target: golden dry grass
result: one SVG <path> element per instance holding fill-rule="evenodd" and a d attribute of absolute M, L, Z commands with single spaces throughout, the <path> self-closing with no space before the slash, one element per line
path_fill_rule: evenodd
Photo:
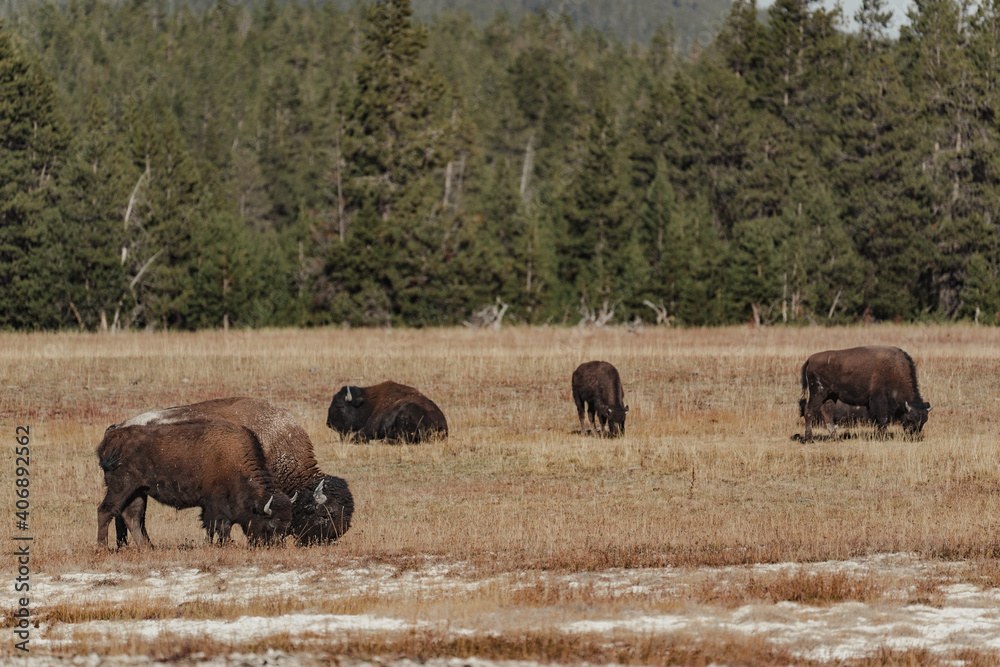
<path fill-rule="evenodd" d="M 910 552 L 929 559 L 964 560 L 969 566 L 953 576 L 985 586 L 1000 581 L 995 559 L 1000 555 L 1000 445 L 997 438 L 998 329 L 958 326 L 883 326 L 866 328 L 645 330 L 538 328 L 501 330 L 338 330 L 92 335 L 87 334 L 0 334 L 0 419 L 12 444 L 15 425 L 31 426 L 33 573 L 138 573 L 162 567 L 329 569 L 360 563 L 390 564 L 404 571 L 425 556 L 460 564 L 479 578 L 518 572 L 589 572 L 615 568 L 827 561 L 888 552 Z M 93 451 L 108 425 L 150 409 L 233 395 L 266 397 L 293 410 L 313 439 L 322 469 L 348 479 L 357 503 L 353 527 L 336 547 L 253 549 L 206 547 L 195 509 L 179 512 L 151 503 L 147 524 L 157 551 L 147 553 L 95 551 L 96 507 L 105 490 Z M 898 344 L 916 360 L 923 397 L 935 405 L 921 441 L 907 441 L 895 427 L 886 440 L 862 436 L 805 445 L 790 438 L 803 430 L 798 414 L 799 368 L 810 352 L 860 344 Z M 344 383 L 367 385 L 390 379 L 416 386 L 442 406 L 452 435 L 445 441 L 408 446 L 346 444 L 324 426 L 330 396 Z M 752 600 L 818 603 L 879 598 L 886 582 L 848 575 L 815 576 L 793 571 L 718 586 L 700 581 L 682 598 L 693 603 L 736 605 Z M 580 436 L 568 379 L 579 362 L 605 358 L 620 369 L 630 409 L 625 438 L 605 440 Z M 440 601 L 337 600 L 322 608 L 331 613 L 378 609 L 414 614 L 417 608 L 475 616 L 498 605 L 517 609 L 598 604 L 584 590 L 541 586 L 479 591 L 457 610 Z M 495 657 L 642 662 L 643 648 L 632 646 L 623 654 L 595 639 L 581 655 L 543 633 L 501 637 L 487 653 Z M 732 642 L 656 648 L 687 662 L 739 662 L 721 646 L 737 646 L 754 662 L 786 662 L 784 652 Z M 51 622 L 108 617 L 112 609 L 67 605 L 44 610 Z M 445 636 L 385 640 L 386 646 L 420 645 L 419 655 L 443 654 L 434 645 L 464 656 Z M 185 618 L 228 617 L 242 609 L 217 604 L 186 609 Z M 316 604 L 277 599 L 258 607 L 261 615 L 316 608 Z M 132 618 L 156 618 L 169 612 L 138 602 L 121 613 Z M 912 582 L 913 600 L 934 603 L 936 582 Z M 0 472 L 12 508 L 13 463 Z M 616 600 L 623 610 L 670 604 Z M 0 538 L 10 544 L 13 520 L 0 522 Z M 351 651 L 364 656 L 369 639 L 357 638 Z M 907 662 L 912 656 L 887 654 L 886 662 Z"/>

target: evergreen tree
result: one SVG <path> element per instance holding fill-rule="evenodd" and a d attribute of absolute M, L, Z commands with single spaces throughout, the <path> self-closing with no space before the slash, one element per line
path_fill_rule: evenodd
<path fill-rule="evenodd" d="M 667 25 L 645 49 L 589 27 L 572 27 L 587 13 L 497 16 L 482 30 L 466 15 L 444 13 L 425 27 L 414 22 L 409 2 L 391 0 L 341 11 L 346 3 L 72 0 L 26 4 L 0 31 L 0 281 L 2 327 L 100 327 L 102 310 L 109 325 L 187 328 L 340 322 L 418 325 L 459 322 L 499 297 L 510 306 L 509 320 L 570 322 L 580 307 L 617 303 L 619 318 L 669 316 L 684 324 L 957 318 L 994 323 L 1000 270 L 1000 96 L 1000 12 L 998 0 L 916 0 L 898 40 L 891 37 L 885 0 L 863 0 L 856 33 L 843 33 L 838 11 L 825 11 L 813 0 L 777 0 L 763 22 L 752 0 L 736 1 L 715 40 L 690 61 L 670 55 L 685 38 Z"/>
<path fill-rule="evenodd" d="M 363 54 L 356 66 L 357 88 L 348 108 L 345 133 L 346 195 L 350 227 L 345 244 L 332 243 L 326 259 L 323 301 L 334 306 L 335 317 L 348 312 L 352 321 L 375 324 L 402 320 L 414 324 L 433 322 L 443 314 L 420 295 L 436 284 L 446 258 L 441 253 L 449 222 L 441 209 L 447 184 L 449 164 L 455 159 L 454 143 L 446 140 L 458 134 L 444 105 L 445 83 L 434 68 L 420 59 L 427 42 L 427 30 L 411 22 L 412 12 L 408 0 L 386 0 L 372 5 L 366 13 Z"/>
<path fill-rule="evenodd" d="M 778 321 L 781 316 L 782 299 L 785 293 L 785 267 L 782 261 L 781 251 L 788 239 L 789 231 L 786 223 L 779 217 L 752 218 L 737 224 L 734 228 L 729 250 L 726 285 L 730 306 L 730 316 L 757 324 L 768 324 Z"/>
<path fill-rule="evenodd" d="M 517 56 L 510 68 L 510 83 L 520 112 L 526 125 L 527 134 L 524 146 L 525 160 L 531 166 L 527 177 L 544 181 L 553 177 L 564 163 L 566 148 L 572 142 L 577 114 L 571 95 L 571 82 L 568 68 L 558 55 L 541 46 L 533 46 Z"/>
<path fill-rule="evenodd" d="M 592 309 L 607 304 L 625 303 L 634 306 L 634 293 L 637 283 L 634 273 L 638 266 L 636 234 L 626 201 L 621 194 L 625 187 L 625 174 L 620 156 L 619 141 L 604 108 L 599 108 L 589 128 L 579 171 L 566 191 L 564 205 L 566 232 L 560 247 L 562 281 L 572 290 L 570 301 L 580 302 Z"/>
<path fill-rule="evenodd" d="M 782 216 L 788 235 L 784 240 L 780 253 L 782 268 L 782 302 L 781 309 L 783 321 L 855 321 L 864 298 L 864 266 L 833 205 L 833 198 L 823 183 L 813 183 L 803 178 L 793 183 L 788 201 Z"/>
<path fill-rule="evenodd" d="M 983 214 L 977 181 L 980 176 L 973 171 L 980 154 L 993 152 L 996 135 L 979 124 L 976 118 L 975 72 L 969 57 L 968 19 L 971 5 L 967 0 L 917 0 L 908 14 L 912 23 L 901 30 L 900 44 L 909 64 L 907 74 L 915 99 L 919 100 L 917 121 L 921 126 L 927 142 L 922 162 L 929 172 L 935 216 L 926 233 L 938 246 L 932 271 L 936 297 L 931 304 L 948 317 L 956 316 L 961 306 L 959 294 L 968 258 L 978 250 L 977 238 L 983 225 Z"/>
<path fill-rule="evenodd" d="M 55 186 L 66 146 L 66 134 L 57 108 L 54 90 L 43 72 L 15 50 L 7 31 L 0 23 L 0 326 L 27 329 L 51 328 L 60 325 L 61 317 L 52 294 L 63 278 L 52 268 L 58 266 L 54 245 L 59 225 L 58 212 L 54 204 Z"/>
<path fill-rule="evenodd" d="M 966 278 L 963 284 L 961 295 L 963 306 L 961 315 L 981 324 L 1000 324 L 1000 278 L 995 267 L 996 263 L 989 264 L 982 254 L 976 253 L 969 258 Z"/>
<path fill-rule="evenodd" d="M 926 139 L 920 125 L 914 126 L 915 102 L 906 87 L 888 36 L 891 13 L 884 10 L 883 0 L 866 0 L 856 16 L 860 30 L 857 38 L 851 41 L 848 71 L 852 84 L 843 88 L 838 106 L 841 111 L 841 143 L 844 147 L 844 157 L 835 170 L 837 197 L 841 204 L 845 230 L 864 263 L 866 274 L 861 315 L 882 319 L 911 318 L 927 307 L 929 295 L 926 289 L 926 276 L 934 261 L 935 251 L 926 234 L 931 222 L 931 185 L 922 164 Z"/>
<path fill-rule="evenodd" d="M 115 312 L 131 311 L 134 301 L 123 261 L 127 238 L 122 211 L 133 212 L 129 205 L 131 192 L 141 172 L 131 164 L 128 148 L 109 120 L 102 100 L 94 99 L 91 104 L 91 113 L 87 126 L 74 137 L 65 169 L 62 173 L 59 205 L 63 220 L 57 246 L 60 259 L 60 272 L 66 278 L 58 287 L 59 301 L 71 310 L 80 327 L 92 330 L 113 324 Z"/>
<path fill-rule="evenodd" d="M 686 234 L 673 189 L 669 181 L 666 159 L 660 157 L 657 161 L 656 175 L 640 210 L 638 235 L 640 247 L 644 250 L 644 267 L 646 275 L 642 283 L 642 303 L 653 309 L 658 320 L 668 317 L 675 317 L 681 302 L 686 299 L 691 289 L 687 260 L 691 255 L 694 240 L 690 234 Z"/>
<path fill-rule="evenodd" d="M 203 183 L 195 161 L 184 147 L 177 120 L 162 96 L 154 96 L 136 110 L 131 134 L 133 163 L 141 172 L 133 189 L 136 194 L 134 206 L 125 219 L 127 239 L 123 253 L 135 291 L 136 308 L 125 324 L 187 328 L 195 326 L 188 310 L 194 287 L 189 276 L 199 248 L 193 237 L 204 220 L 204 208 L 207 203 Z"/>

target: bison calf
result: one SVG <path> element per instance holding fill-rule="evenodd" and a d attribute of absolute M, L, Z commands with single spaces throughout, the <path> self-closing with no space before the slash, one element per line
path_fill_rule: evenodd
<path fill-rule="evenodd" d="M 834 434 L 837 425 L 850 426 L 863 425 L 872 423 L 866 406 L 858 406 L 850 405 L 838 399 L 825 401 L 820 409 L 820 414 L 828 429 Z M 800 411 L 800 417 L 804 417 L 807 400 L 801 399 L 799 403 Z"/>
<path fill-rule="evenodd" d="M 804 401 L 808 395 L 802 410 L 805 421 L 804 441 L 812 441 L 812 424 L 820 414 L 825 418 L 832 437 L 836 438 L 835 424 L 824 410 L 824 404 L 830 401 L 840 401 L 850 406 L 860 406 L 866 409 L 868 419 L 874 423 L 879 431 L 884 432 L 890 422 L 901 423 L 908 434 L 914 435 L 920 432 L 927 420 L 931 405 L 923 401 L 918 389 L 915 365 L 911 357 L 899 348 L 883 346 L 867 346 L 840 350 L 832 350 L 813 354 L 805 362 L 801 371 L 801 383 Z"/>
<path fill-rule="evenodd" d="M 108 491 L 98 510 L 98 544 L 106 544 L 108 527 L 112 518 L 121 518 L 140 548 L 149 542 L 144 520 L 147 496 L 177 509 L 200 507 L 202 521 L 210 541 L 228 541 L 232 524 L 239 524 L 251 543 L 265 542 L 285 535 L 291 519 L 291 500 L 277 489 L 267 469 L 259 442 L 248 429 L 225 422 L 199 422 L 167 425 L 134 425 L 109 429 L 96 451 Z M 119 535 L 120 547 L 125 536 Z"/>
<path fill-rule="evenodd" d="M 344 435 L 352 434 L 360 440 L 384 439 L 391 442 L 415 443 L 435 437 L 447 437 L 448 431 L 445 416 L 435 403 L 412 387 L 389 381 L 369 387 L 344 386 L 334 396 L 328 411 L 327 426 Z"/>
<path fill-rule="evenodd" d="M 604 361 L 591 361 L 580 365 L 572 374 L 572 388 L 573 398 L 577 408 L 582 434 L 589 430 L 584 420 L 584 408 L 586 404 L 590 424 L 596 433 L 615 436 L 624 434 L 624 425 L 629 408 L 624 403 L 624 394 L 618 370 L 611 364 Z M 595 422 L 595 414 L 600 422 L 600 430 Z"/>
<path fill-rule="evenodd" d="M 350 527 L 354 506 L 353 497 L 346 480 L 325 473 L 319 469 L 310 438 L 304 429 L 298 424 L 289 410 L 263 399 L 247 397 L 229 397 L 143 413 L 112 428 L 137 424 L 165 424 L 200 421 L 223 421 L 246 427 L 259 441 L 268 469 L 280 490 L 293 499 L 290 532 L 300 544 L 332 542 L 343 535 Z M 119 539 L 123 539 L 124 528 L 122 519 L 116 519 Z"/>

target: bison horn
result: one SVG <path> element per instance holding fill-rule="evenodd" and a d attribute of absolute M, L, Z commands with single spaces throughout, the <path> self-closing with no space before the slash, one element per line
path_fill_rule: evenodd
<path fill-rule="evenodd" d="M 290 499 L 290 502 L 294 503 L 296 500 L 298 495 L 298 491 L 296 491 Z"/>
<path fill-rule="evenodd" d="M 325 479 L 320 481 L 314 493 L 314 499 L 317 505 L 323 504 L 328 499 L 322 492 L 325 481 Z"/>
<path fill-rule="evenodd" d="M 345 398 L 345 400 L 348 404 L 352 401 L 352 397 L 350 389 L 348 386 Z"/>
<path fill-rule="evenodd" d="M 907 412 L 909 412 L 912 410 L 912 406 L 907 402 L 904 402 L 904 406 L 905 406 Z"/>
<path fill-rule="evenodd" d="M 271 504 L 273 500 L 274 496 L 272 495 L 264 506 L 263 511 L 265 515 L 270 516 L 272 515 Z"/>
<path fill-rule="evenodd" d="M 932 407 L 932 405 L 928 403 L 926 408 L 927 412 L 931 411 Z"/>

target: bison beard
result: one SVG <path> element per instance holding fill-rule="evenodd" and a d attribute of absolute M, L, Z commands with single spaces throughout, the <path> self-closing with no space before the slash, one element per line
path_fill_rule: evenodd
<path fill-rule="evenodd" d="M 334 396 L 328 411 L 327 426 L 346 436 L 352 436 L 362 441 L 384 439 L 390 442 L 414 443 L 437 437 L 445 437 L 449 434 L 445 416 L 435 403 L 414 388 L 390 381 L 367 387 L 344 386 Z"/>
<path fill-rule="evenodd" d="M 827 402 L 839 400 L 850 406 L 861 406 L 866 409 L 868 417 L 882 434 L 890 422 L 901 423 L 908 435 L 913 436 L 921 432 L 931 408 L 920 396 L 917 382 L 915 365 L 909 355 L 898 347 L 868 346 L 839 350 L 832 350 L 811 355 L 802 367 L 801 377 L 804 405 L 801 412 L 805 418 L 804 441 L 812 441 L 812 424 L 819 414 L 823 414 L 832 438 L 836 439 L 835 424 L 824 406 Z"/>
<path fill-rule="evenodd" d="M 145 510 L 148 496 L 177 509 L 200 507 L 202 522 L 210 541 L 228 541 L 233 523 L 240 525 L 251 544 L 267 542 L 285 535 L 291 518 L 292 503 L 275 485 L 267 470 L 259 443 L 249 430 L 224 422 L 200 422 L 168 425 L 144 425 L 109 429 L 96 450 L 103 471 L 108 492 L 98 508 L 98 543 L 106 545 L 108 525 L 113 518 L 122 520 L 140 548 L 150 542 L 145 527 Z M 118 531 L 118 547 L 125 543 L 124 531 Z"/>
<path fill-rule="evenodd" d="M 588 429 L 584 417 L 584 408 L 586 404 L 590 424 L 595 432 L 602 435 L 606 432 L 611 436 L 624 435 L 624 424 L 629 408 L 624 403 L 624 394 L 618 370 L 611 364 L 603 361 L 591 361 L 580 365 L 572 374 L 572 388 L 573 398 L 577 408 L 582 433 L 586 433 Z M 599 430 L 595 421 L 595 414 L 602 425 Z"/>
<path fill-rule="evenodd" d="M 293 499 L 290 532 L 300 544 L 332 542 L 343 535 L 350 527 L 354 506 L 353 497 L 347 482 L 341 478 L 325 474 L 318 467 L 312 443 L 307 433 L 296 421 L 289 410 L 265 400 L 247 397 L 232 397 L 216 399 L 145 413 L 112 427 L 116 428 L 136 424 L 168 424 L 178 422 L 210 421 L 217 420 L 232 423 L 249 429 L 258 439 L 268 468 L 279 488 Z M 124 535 L 124 518 L 115 520 L 119 535 Z"/>

